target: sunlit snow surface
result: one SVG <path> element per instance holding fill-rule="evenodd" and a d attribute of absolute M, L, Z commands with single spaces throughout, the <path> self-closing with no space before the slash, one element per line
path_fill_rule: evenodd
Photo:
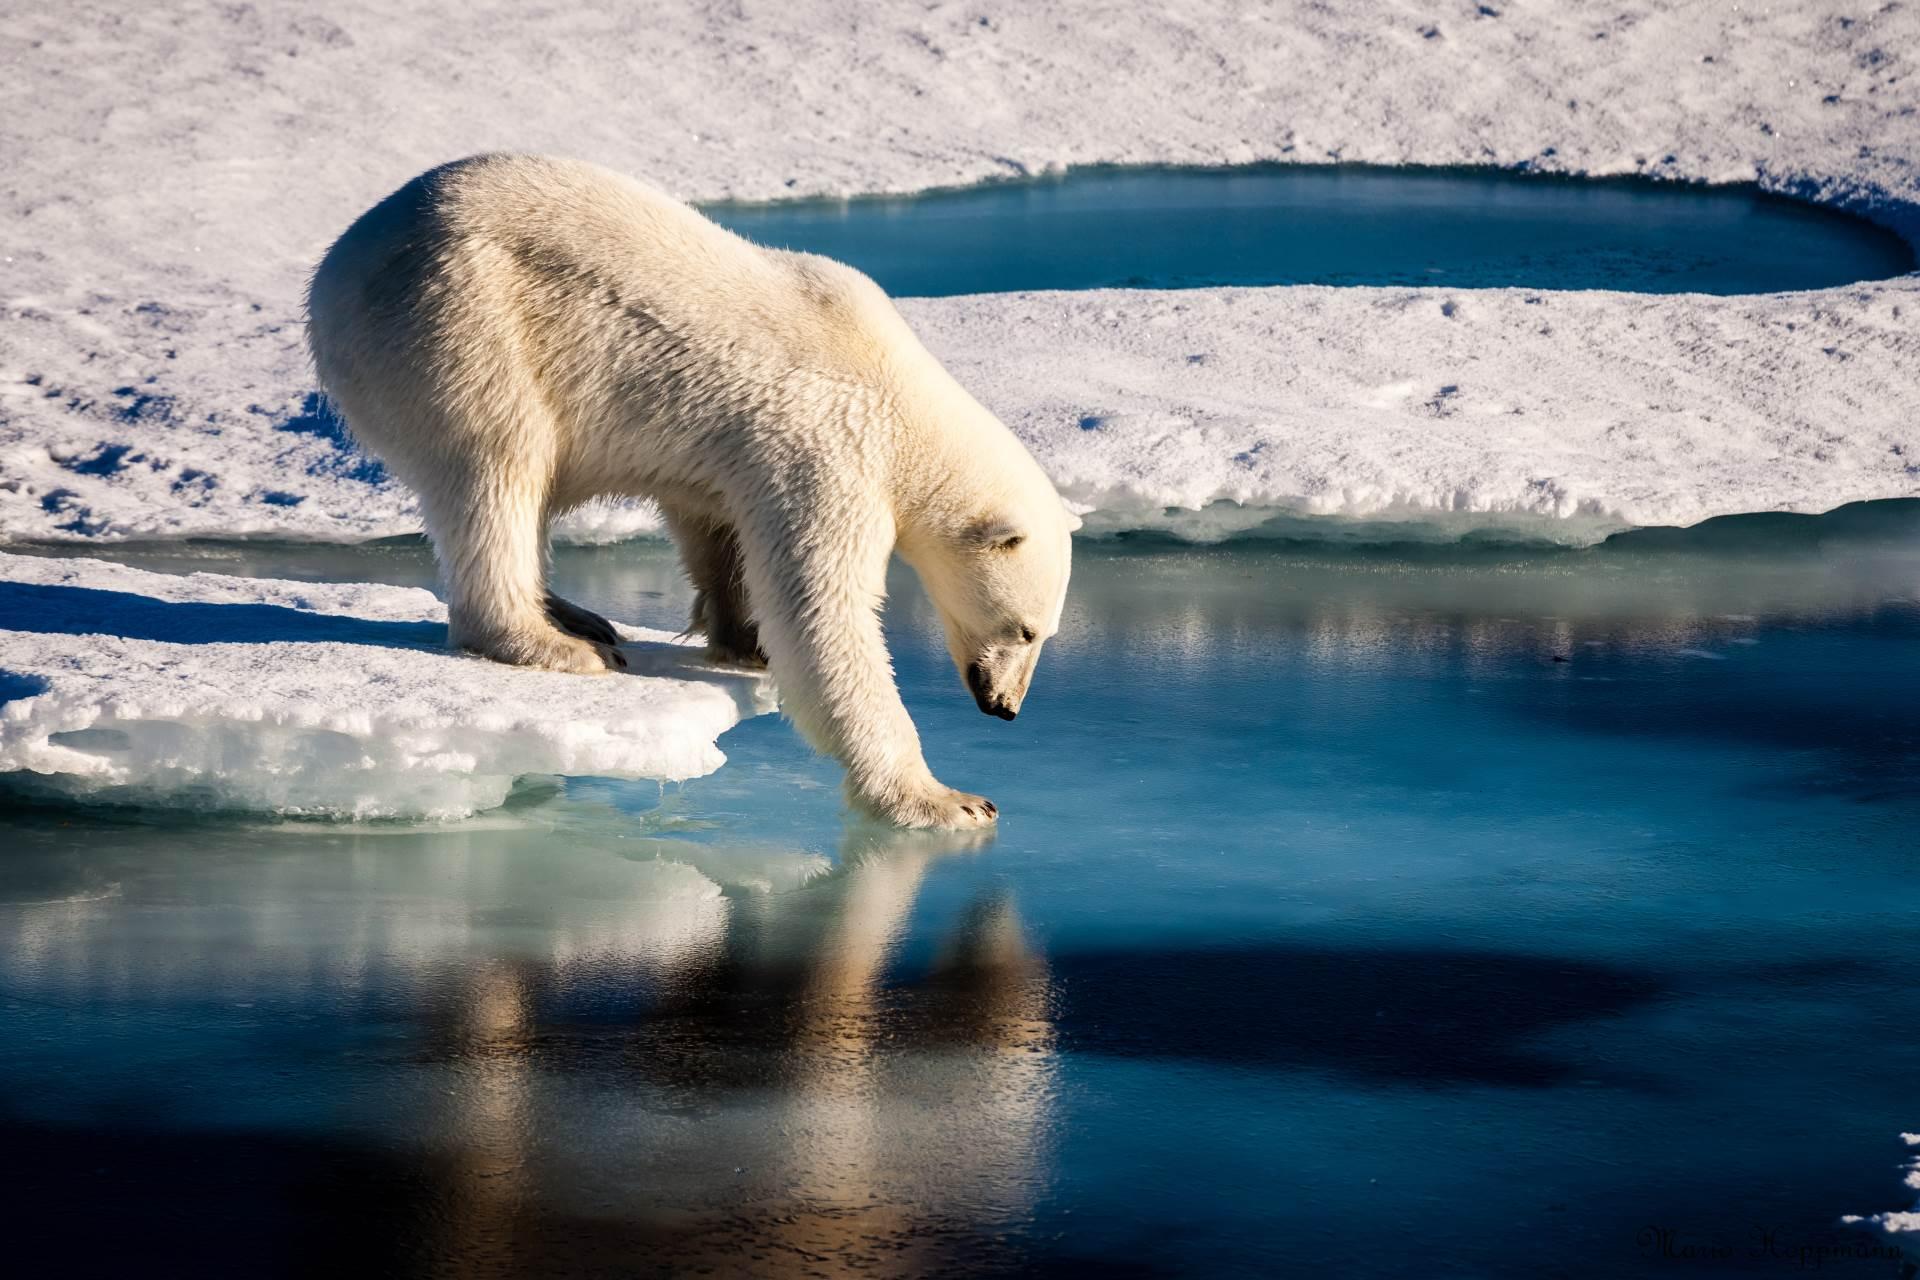
<path fill-rule="evenodd" d="M 623 628 L 630 668 L 618 676 L 580 677 L 517 670 L 445 650 L 445 608 L 425 589 L 359 584 L 305 584 L 197 574 L 184 578 L 99 562 L 0 555 L 0 772 L 53 792 L 101 800 L 351 818 L 458 817 L 499 805 L 520 776 L 560 773 L 677 780 L 709 773 L 725 760 L 713 740 L 742 717 L 772 708 L 769 687 L 756 676 L 704 667 L 696 650 L 659 631 Z"/>
<path fill-rule="evenodd" d="M 317 400 L 301 337 L 300 288 L 330 237 L 409 176 L 459 155 L 493 148 L 559 152 L 605 163 L 698 201 L 901 191 L 1104 164 L 1364 163 L 1469 165 L 1747 183 L 1867 214 L 1912 240 L 1920 235 L 1919 6 L 1652 2 L 1613 12 L 1582 4 L 1195 3 L 1096 9 L 1049 0 L 998 9 L 815 0 L 745 10 L 690 3 L 533 9 L 505 2 L 332 3 L 324 16 L 274 4 L 181 9 L 122 0 L 78 0 L 0 13 L 0 47 L 17 51 L 0 80 L 0 138 L 13 180 L 0 195 L 0 536 L 75 539 L 254 534 L 353 540 L 415 529 L 408 495 L 344 442 Z M 1589 541 L 1612 528 L 1915 494 L 1918 279 L 1749 299 L 1421 288 L 991 295 L 907 306 L 927 344 L 1027 440 L 1096 527 L 1161 528 L 1205 538 L 1279 514 L 1313 520 L 1379 519 L 1453 532 L 1519 523 L 1552 540 Z M 655 528 L 650 512 L 600 508 L 565 524 L 562 536 L 602 542 Z"/>

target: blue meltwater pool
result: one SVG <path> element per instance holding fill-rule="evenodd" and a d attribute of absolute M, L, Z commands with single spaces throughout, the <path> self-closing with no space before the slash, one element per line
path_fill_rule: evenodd
<path fill-rule="evenodd" d="M 1744 294 L 1827 287 L 1913 271 L 1914 253 L 1899 237 L 1858 218 L 1761 193 L 1751 186 L 1707 187 L 1640 180 L 1584 180 L 1483 170 L 1271 165 L 1220 169 L 1080 169 L 1058 178 L 1002 183 L 917 196 L 712 206 L 706 212 L 739 233 L 764 244 L 825 254 L 861 267 L 892 293 L 908 296 L 1101 287 L 1167 288 L 1314 284 L 1622 290 L 1631 292 Z"/>
<path fill-rule="evenodd" d="M 836 773 L 770 716 L 725 735 L 729 765 L 685 786 L 529 778 L 505 808 L 456 826 L 334 824 L 8 804 L 0 813 L 0 1131 L 10 1252 L 65 1274 L 1030 1274 L 1524 1278 L 1694 1274 L 1681 1250 L 1722 1248 L 1714 1273 L 1782 1274 L 1801 1248 L 1886 1249 L 1839 1217 L 1911 1207 L 1898 1133 L 1920 1127 L 1920 875 L 1920 515 L 1897 503 L 1858 519 L 1750 525 L 1578 551 L 1082 545 L 1068 612 L 1023 715 L 1008 725 L 973 710 L 912 580 L 901 580 L 888 616 L 902 685 L 938 774 L 1000 803 L 1003 826 L 986 841 L 886 833 L 845 819 Z M 425 549 L 302 550 L 251 546 L 122 551 L 145 567 L 417 583 L 431 577 Z M 562 552 L 559 588 L 616 618 L 677 627 L 688 601 L 665 547 Z M 1824 1274 L 1896 1274 L 1896 1263 L 1845 1255 Z"/>

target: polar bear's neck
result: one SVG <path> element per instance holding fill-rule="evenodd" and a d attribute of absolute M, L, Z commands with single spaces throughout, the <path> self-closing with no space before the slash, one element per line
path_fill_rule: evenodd
<path fill-rule="evenodd" d="M 891 398 L 898 420 L 892 482 L 894 503 L 904 534 L 920 528 L 950 532 L 975 521 L 997 502 L 1016 502 L 1035 478 L 1045 481 L 1019 439 L 928 355 L 922 368 L 896 369 Z"/>

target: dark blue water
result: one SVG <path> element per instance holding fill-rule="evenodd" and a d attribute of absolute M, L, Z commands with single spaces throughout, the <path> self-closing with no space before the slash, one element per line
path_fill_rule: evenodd
<path fill-rule="evenodd" d="M 530 784 L 507 810 L 457 829 L 218 821 L 11 806 L 0 815 L 0 1202 L 12 1257 L 52 1260 L 62 1274 L 936 1274 L 1594 1276 L 1695 1274 L 1657 1246 L 1729 1248 L 1712 1273 L 1791 1273 L 1777 1250 L 1868 1239 L 1838 1228 L 1838 1215 L 1909 1207 L 1896 1133 L 1920 1127 L 1920 875 L 1920 529 L 1898 504 L 1888 520 L 1746 524 L 1577 552 L 1083 546 L 1068 614 L 1018 722 L 974 712 L 909 580 L 889 611 L 902 685 L 941 777 L 995 798 L 1006 817 L 994 840 L 892 835 L 845 821 L 836 773 L 769 717 L 727 735 L 728 766 L 680 789 L 589 780 Z M 676 624 L 687 601 L 665 551 L 631 547 L 561 554 L 561 589 L 620 618 Z M 125 554 L 152 567 L 426 581 L 422 550 L 177 549 Z M 1894 1263 L 1844 1258 L 1822 1274 L 1898 1275 Z"/>
<path fill-rule="evenodd" d="M 1898 236 L 1851 216 L 1763 194 L 1753 187 L 1702 187 L 1634 180 L 1580 180 L 1489 171 L 1319 166 L 1258 166 L 1227 169 L 1086 169 L 1059 178 L 1005 183 L 905 197 L 709 207 L 715 219 L 760 243 L 826 254 L 862 268 L 892 293 L 907 296 L 1100 287 L 1182 288 L 1217 285 L 1413 285 L 1739 294 L 1819 288 L 1913 271 L 1914 253 Z"/>

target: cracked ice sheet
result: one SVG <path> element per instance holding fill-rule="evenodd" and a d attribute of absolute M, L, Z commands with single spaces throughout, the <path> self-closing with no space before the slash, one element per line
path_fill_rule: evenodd
<path fill-rule="evenodd" d="M 605 676 L 572 676 L 512 668 L 445 650 L 445 608 L 427 591 L 370 584 L 313 584 L 201 574 L 163 575 L 103 562 L 0 554 L 0 772 L 25 789 L 96 801 L 347 818 L 456 818 L 501 804 L 517 777 L 543 774 L 679 780 L 711 773 L 725 761 L 715 739 L 741 719 L 773 709 L 770 685 L 759 675 L 705 664 L 697 650 L 657 631 L 622 626 L 629 671 Z"/>

